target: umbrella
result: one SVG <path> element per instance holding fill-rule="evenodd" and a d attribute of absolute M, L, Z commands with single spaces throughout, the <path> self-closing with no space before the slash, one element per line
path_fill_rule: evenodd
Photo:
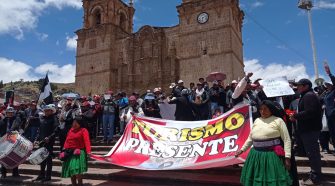
<path fill-rule="evenodd" d="M 221 80 L 222 81 L 226 79 L 226 74 L 219 72 L 213 72 L 209 74 L 206 79 L 209 83 L 210 82 Z"/>
<path fill-rule="evenodd" d="M 80 95 L 75 93 L 64 93 L 64 95 L 63 93 L 61 97 L 67 99 L 68 98 L 79 99 L 80 97 Z"/>

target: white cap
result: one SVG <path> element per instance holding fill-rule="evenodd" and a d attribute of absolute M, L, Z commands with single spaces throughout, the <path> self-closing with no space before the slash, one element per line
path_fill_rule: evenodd
<path fill-rule="evenodd" d="M 234 80 L 230 83 L 233 84 L 237 84 L 238 83 L 237 80 Z"/>
<path fill-rule="evenodd" d="M 154 88 L 153 92 L 155 93 L 156 92 L 160 92 L 159 88 Z"/>
<path fill-rule="evenodd" d="M 169 87 L 171 89 L 175 87 L 177 85 L 175 83 L 171 83 Z"/>
<path fill-rule="evenodd" d="M 180 83 L 184 83 L 183 80 L 180 80 L 179 79 L 178 84 Z"/>

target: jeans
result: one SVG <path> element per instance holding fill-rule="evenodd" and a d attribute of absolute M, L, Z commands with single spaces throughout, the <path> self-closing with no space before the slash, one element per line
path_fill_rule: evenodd
<path fill-rule="evenodd" d="M 103 128 L 104 136 L 104 140 L 111 140 L 113 139 L 114 131 L 114 127 L 115 115 L 113 114 L 104 114 L 103 117 Z"/>
<path fill-rule="evenodd" d="M 34 142 L 36 140 L 37 134 L 39 127 L 31 127 L 27 130 L 29 130 L 29 135 L 28 139 L 32 142 Z"/>
<path fill-rule="evenodd" d="M 311 169 L 310 178 L 313 182 L 320 182 L 321 176 L 321 162 L 320 147 L 318 141 L 320 135 L 320 131 L 312 131 L 310 132 L 302 132 L 299 134 L 300 136 L 310 164 Z"/>
<path fill-rule="evenodd" d="M 212 116 L 215 112 L 215 109 L 218 108 L 220 108 L 221 113 L 225 112 L 224 111 L 224 107 L 223 106 L 219 106 L 218 103 L 214 102 L 211 102 L 211 106 L 210 104 L 211 108 L 211 110 Z"/>
<path fill-rule="evenodd" d="M 329 131 L 322 131 L 320 135 L 320 138 L 319 139 L 322 150 L 326 150 L 329 151 L 329 147 L 330 137 Z"/>

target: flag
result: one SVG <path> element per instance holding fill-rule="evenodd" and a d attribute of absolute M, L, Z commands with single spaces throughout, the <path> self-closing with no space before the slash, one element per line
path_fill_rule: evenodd
<path fill-rule="evenodd" d="M 5 103 L 9 104 L 7 105 L 9 106 L 13 106 L 14 104 L 14 91 L 12 90 L 10 91 L 6 91 L 5 96 Z"/>
<path fill-rule="evenodd" d="M 53 103 L 53 99 L 51 87 L 48 76 L 48 74 L 47 74 L 44 80 L 44 82 L 41 88 L 40 92 L 39 101 L 40 103 L 43 102 L 46 104 L 51 104 Z"/>

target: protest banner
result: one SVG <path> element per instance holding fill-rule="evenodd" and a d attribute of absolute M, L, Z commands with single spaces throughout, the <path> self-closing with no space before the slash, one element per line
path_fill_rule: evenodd
<path fill-rule="evenodd" d="M 277 77 L 279 78 L 275 78 L 262 80 L 259 82 L 263 87 L 263 90 L 266 96 L 269 97 L 275 97 L 291 95 L 295 94 L 293 90 L 289 85 L 288 81 L 286 77 Z"/>
<path fill-rule="evenodd" d="M 249 135 L 252 121 L 250 111 L 248 105 L 242 105 L 213 120 L 187 122 L 183 121 L 174 121 L 134 116 L 127 126 L 124 134 L 109 153 L 104 156 L 91 155 L 91 157 L 97 160 L 106 161 L 116 165 L 131 168 L 145 170 L 165 170 L 188 169 L 201 169 L 217 167 L 222 167 L 237 164 L 244 162 L 249 151 L 247 151 L 237 158 L 233 155 L 243 146 Z"/>

